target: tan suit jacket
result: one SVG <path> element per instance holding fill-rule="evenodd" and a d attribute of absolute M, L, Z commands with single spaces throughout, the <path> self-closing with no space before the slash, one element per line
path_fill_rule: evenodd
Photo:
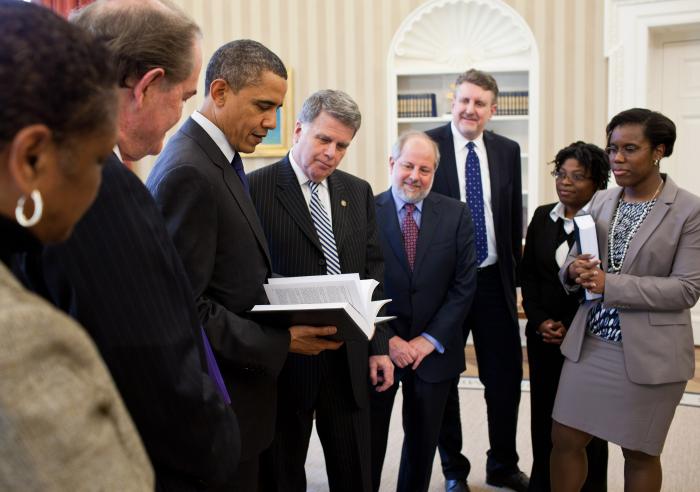
<path fill-rule="evenodd" d="M 659 384 L 689 380 L 694 375 L 694 349 L 690 310 L 700 296 L 700 198 L 678 187 L 670 177 L 665 177 L 665 184 L 653 208 L 631 241 L 621 272 L 616 275 L 606 274 L 604 304 L 619 310 L 624 358 L 629 380 L 639 384 Z M 608 233 L 622 189 L 617 187 L 596 193 L 591 202 L 590 212 L 595 220 L 602 269 L 608 271 Z M 589 310 L 601 301 L 585 301 L 579 308 L 561 348 L 562 353 L 573 362 L 579 360 Z M 577 248 L 573 247 L 572 253 L 560 272 L 563 281 Z"/>
<path fill-rule="evenodd" d="M 5 266 L 0 264 L 0 490 L 45 491 L 153 491 L 153 472 L 140 439 L 109 374 L 94 345 L 81 327 L 41 299 L 22 288 Z"/>

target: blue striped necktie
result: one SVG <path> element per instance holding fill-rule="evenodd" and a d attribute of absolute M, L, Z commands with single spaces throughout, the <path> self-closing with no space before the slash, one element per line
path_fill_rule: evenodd
<path fill-rule="evenodd" d="M 475 239 L 476 261 L 478 267 L 488 256 L 488 247 L 485 220 L 484 202 L 479 159 L 475 151 L 473 142 L 467 142 L 468 152 L 466 163 L 466 185 L 467 203 L 471 212 L 474 225 Z"/>
<path fill-rule="evenodd" d="M 327 274 L 332 275 L 341 273 L 340 263 L 335 240 L 330 219 L 319 197 L 318 190 L 320 183 L 309 181 L 308 184 L 311 191 L 311 198 L 309 207 L 312 219 L 317 232 L 324 256 L 325 257 Z"/>

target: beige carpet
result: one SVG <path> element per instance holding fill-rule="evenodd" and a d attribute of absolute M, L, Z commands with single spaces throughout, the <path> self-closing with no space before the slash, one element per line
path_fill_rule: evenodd
<path fill-rule="evenodd" d="M 677 410 L 662 457 L 664 472 L 663 492 L 691 492 L 700 491 L 700 408 L 681 405 Z M 460 389 L 460 397 L 464 438 L 464 452 L 473 465 L 468 484 L 473 492 L 505 490 L 485 485 L 485 454 L 488 444 L 485 408 L 482 389 Z M 381 491 L 395 491 L 402 440 L 402 433 L 400 413 L 401 398 L 399 392 L 393 413 L 387 455 L 383 472 Z M 306 466 L 309 491 L 320 492 L 328 490 L 323 453 L 317 435 L 314 431 Z M 523 391 L 520 409 L 517 448 L 520 455 L 520 468 L 529 473 L 532 461 L 530 449 L 529 410 L 529 393 Z M 609 492 L 623 492 L 623 461 L 619 447 L 610 444 L 609 479 Z M 430 491 L 440 492 L 445 491 L 438 458 L 434 462 Z"/>

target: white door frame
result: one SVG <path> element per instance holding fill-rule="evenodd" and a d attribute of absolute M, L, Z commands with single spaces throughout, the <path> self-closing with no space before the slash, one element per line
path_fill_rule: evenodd
<path fill-rule="evenodd" d="M 621 111 L 633 107 L 648 107 L 648 75 L 650 55 L 649 37 L 651 29 L 668 26 L 676 26 L 700 22 L 700 2 L 696 0 L 606 0 L 605 7 L 604 54 L 608 60 L 608 114 L 609 118 Z"/>
<path fill-rule="evenodd" d="M 650 44 L 651 30 L 655 28 L 681 26 L 700 22 L 700 0 L 606 0 L 605 7 L 604 54 L 608 60 L 608 119 L 624 109 L 635 107 L 648 107 L 650 97 L 648 85 L 652 68 L 653 48 Z M 700 314 L 697 307 L 691 311 L 695 344 L 700 346 Z"/>

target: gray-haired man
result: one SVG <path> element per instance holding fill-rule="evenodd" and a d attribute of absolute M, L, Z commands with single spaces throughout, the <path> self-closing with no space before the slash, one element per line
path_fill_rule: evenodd
<path fill-rule="evenodd" d="M 357 272 L 362 277 L 383 281 L 383 263 L 379 248 L 372 189 L 367 182 L 337 169 L 360 125 L 361 115 L 355 102 L 344 91 L 322 90 L 311 95 L 304 103 L 294 129 L 294 146 L 283 160 L 251 174 L 251 192 L 269 244 L 274 272 L 286 276 L 320 275 Z M 346 342 L 339 350 L 323 352 L 315 356 L 290 354 L 280 375 L 277 422 L 273 444 L 263 458 L 265 490 L 303 491 L 307 489 L 304 467 L 314 417 L 325 455 L 330 491 L 366 491 L 371 489 L 368 394 L 368 376 L 378 392 L 387 389 L 393 383 L 393 366 L 388 356 L 387 340 L 380 326 L 371 342 Z"/>

